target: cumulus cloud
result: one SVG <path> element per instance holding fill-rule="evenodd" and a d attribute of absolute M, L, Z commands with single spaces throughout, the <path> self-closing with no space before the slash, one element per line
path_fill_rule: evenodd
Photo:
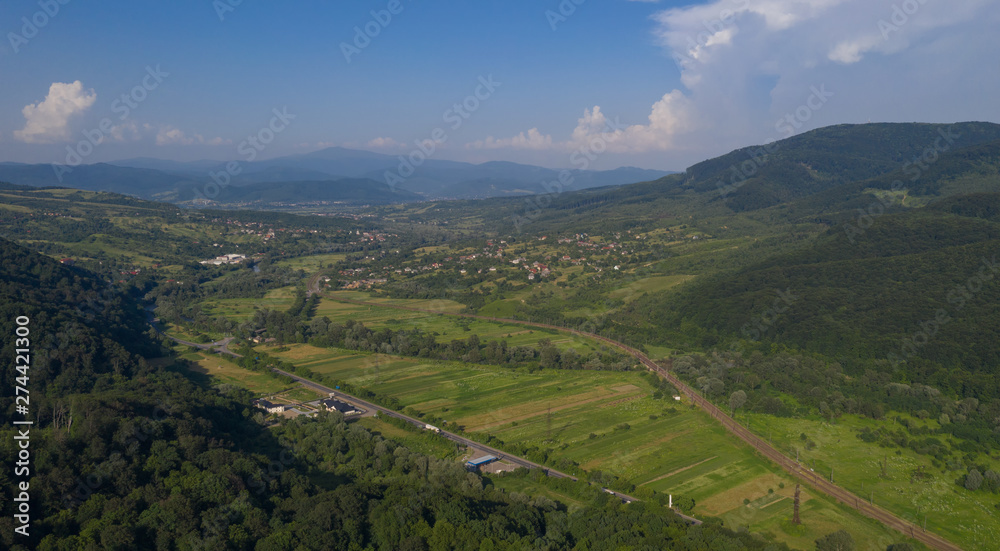
<path fill-rule="evenodd" d="M 536 127 L 509 138 L 490 137 L 466 145 L 470 149 L 498 149 L 505 148 L 527 150 L 558 150 L 571 151 L 592 146 L 596 141 L 600 142 L 599 147 L 613 152 L 630 153 L 667 150 L 675 146 L 675 137 L 691 129 L 694 125 L 694 115 L 696 111 L 682 92 L 676 90 L 665 95 L 653 105 L 648 124 L 624 125 L 617 119 L 608 118 L 599 105 L 585 111 L 567 140 L 555 141 L 551 135 L 542 134 Z"/>
<path fill-rule="evenodd" d="M 182 145 L 186 146 L 193 145 L 207 145 L 211 146 L 228 145 L 232 143 L 231 140 L 224 139 L 220 137 L 208 139 L 199 134 L 187 135 L 184 131 L 168 125 L 159 128 L 156 137 L 156 145 L 160 146 L 171 145 Z"/>
<path fill-rule="evenodd" d="M 544 135 L 536 128 L 532 128 L 526 132 L 521 132 L 516 136 L 509 138 L 497 138 L 490 136 L 483 140 L 478 140 L 467 145 L 470 149 L 499 149 L 503 148 L 526 149 L 543 150 L 553 148 L 553 141 L 551 135 Z"/>
<path fill-rule="evenodd" d="M 874 121 L 940 121 L 1000 119 L 1000 106 L 993 97 L 1000 86 L 1000 72 L 988 70 L 995 62 L 990 55 L 1000 47 L 1000 36 L 994 30 L 1000 22 L 1000 1 L 935 2 L 922 0 L 712 0 L 703 3 L 661 10 L 653 16 L 653 36 L 680 73 L 680 89 L 670 91 L 653 105 L 647 123 L 610 129 L 604 113 L 615 113 L 616 106 L 607 104 L 587 110 L 568 138 L 528 131 L 509 138 L 488 138 L 466 145 L 470 149 L 572 150 L 600 135 L 611 152 L 660 154 L 661 158 L 692 162 L 739 147 L 786 137 L 780 122 L 803 109 L 817 89 L 828 90 L 832 99 L 793 125 L 796 133 L 835 123 Z M 976 83 L 958 88 L 955 82 Z"/>
<path fill-rule="evenodd" d="M 405 145 L 390 137 L 378 137 L 366 143 L 366 146 L 370 148 L 383 149 L 398 149 L 405 146 Z"/>
<path fill-rule="evenodd" d="M 68 140 L 70 136 L 69 121 L 74 117 L 87 111 L 96 101 L 98 95 L 92 90 L 84 90 L 83 85 L 79 80 L 72 83 L 52 83 L 45 99 L 37 104 L 30 104 L 21 109 L 26 122 L 24 128 L 13 133 L 18 140 L 28 143 L 49 143 Z"/>

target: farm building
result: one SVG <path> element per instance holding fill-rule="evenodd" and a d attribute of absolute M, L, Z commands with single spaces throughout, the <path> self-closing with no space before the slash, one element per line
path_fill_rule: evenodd
<path fill-rule="evenodd" d="M 491 455 L 487 455 L 482 457 L 471 460 L 466 463 L 466 468 L 470 471 L 476 472 L 483 466 L 498 460 L 496 456 Z"/>

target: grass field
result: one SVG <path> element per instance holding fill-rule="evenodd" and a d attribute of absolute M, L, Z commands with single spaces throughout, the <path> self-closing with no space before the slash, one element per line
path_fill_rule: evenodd
<path fill-rule="evenodd" d="M 630 302 L 639 298 L 645 293 L 651 293 L 664 291 L 681 284 L 694 278 L 694 276 L 682 275 L 670 275 L 645 278 L 634 281 L 608 294 L 609 297 L 619 299 Z"/>
<path fill-rule="evenodd" d="M 256 309 L 267 309 L 283 311 L 288 309 L 294 301 L 296 287 L 290 286 L 271 290 L 261 299 L 228 299 L 206 300 L 201 303 L 204 312 L 210 316 L 223 316 L 238 321 L 243 321 L 252 317 Z"/>
<path fill-rule="evenodd" d="M 215 354 L 196 352 L 179 352 L 181 357 L 193 363 L 192 370 L 194 374 L 210 377 L 212 384 L 228 384 L 248 389 L 250 391 L 261 396 L 279 393 L 291 387 L 267 374 L 254 372 L 243 368 Z"/>
<path fill-rule="evenodd" d="M 805 488 L 802 516 L 805 527 L 801 533 L 783 527 L 791 516 L 793 479 L 757 455 L 702 412 L 670 400 L 653 400 L 653 388 L 646 378 L 635 372 L 625 373 L 547 370 L 536 373 L 477 365 L 380 356 L 377 373 L 374 358 L 340 350 L 294 345 L 286 352 L 274 353 L 296 364 L 400 400 L 402 404 L 464 426 L 467 431 L 493 434 L 505 441 L 551 448 L 553 458 L 574 460 L 587 470 L 609 472 L 659 492 L 693 497 L 697 503 L 695 514 L 721 517 L 733 528 L 750 524 L 751 530 L 767 532 L 779 540 L 799 548 L 812 548 L 815 539 L 844 526 L 865 550 L 867 545 L 886 545 L 904 538 Z"/>
<path fill-rule="evenodd" d="M 582 354 L 597 350 L 597 346 L 590 340 L 553 331 L 510 324 L 495 323 L 479 320 L 415 312 L 385 307 L 352 304 L 323 299 L 317 309 L 316 316 L 329 317 L 333 322 L 342 323 L 349 319 L 362 322 L 369 328 L 418 329 L 436 336 L 437 342 L 449 342 L 455 339 L 466 339 L 476 334 L 482 342 L 505 339 L 509 346 L 535 346 L 541 339 L 549 339 L 554 345 L 563 350 L 571 348 Z M 460 304 L 447 301 L 388 299 L 373 299 L 377 303 L 455 312 L 465 308 Z M 370 300 L 358 293 L 350 295 L 332 292 L 332 295 L 353 300 Z"/>
<path fill-rule="evenodd" d="M 965 549 L 974 550 L 996 549 L 996 542 L 1000 541 L 1000 520 L 996 506 L 1000 499 L 996 494 L 968 492 L 953 482 L 965 471 L 946 471 L 933 467 L 930 458 L 908 449 L 889 449 L 861 441 L 856 432 L 866 426 L 874 428 L 879 422 L 848 415 L 838 419 L 836 425 L 820 420 L 777 418 L 763 415 L 750 415 L 751 428 L 762 437 L 770 436 L 777 447 L 793 457 L 798 447 L 801 462 L 828 477 L 832 468 L 835 482 L 858 495 L 871 496 L 873 491 L 876 504 L 883 506 L 915 524 L 922 525 L 926 514 L 927 529 L 942 535 Z M 811 451 L 803 445 L 800 434 L 804 434 L 817 445 Z M 933 478 L 925 479 L 911 476 L 920 467 Z M 999 469 L 997 460 L 992 460 L 993 469 Z M 882 475 L 882 464 L 886 464 L 885 475 Z"/>
<path fill-rule="evenodd" d="M 278 261 L 274 265 L 296 269 L 300 269 L 310 274 L 317 272 L 341 261 L 347 256 L 342 253 L 330 254 L 307 256 Z"/>

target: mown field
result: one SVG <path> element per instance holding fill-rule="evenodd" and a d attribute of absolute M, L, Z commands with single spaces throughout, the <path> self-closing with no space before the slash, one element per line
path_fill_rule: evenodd
<path fill-rule="evenodd" d="M 305 256 L 275 262 L 275 265 L 295 269 L 300 269 L 310 274 L 314 273 L 331 266 L 343 260 L 347 256 L 342 253 Z"/>
<path fill-rule="evenodd" d="M 798 449 L 800 461 L 824 476 L 829 476 L 832 469 L 835 482 L 856 494 L 874 499 L 875 503 L 918 525 L 923 525 L 925 517 L 928 530 L 938 533 L 966 549 L 975 550 L 997 549 L 996 542 L 1000 541 L 999 495 L 984 492 L 970 493 L 954 483 L 964 471 L 944 471 L 933 466 L 929 456 L 919 454 L 909 449 L 885 448 L 860 440 L 857 435 L 859 430 L 865 427 L 877 428 L 880 424 L 892 425 L 891 421 L 874 421 L 846 414 L 834 424 L 818 419 L 794 419 L 760 415 L 749 415 L 751 429 L 764 437 L 771 437 L 774 445 L 792 457 Z M 1000 461 L 993 459 L 991 468 L 999 469 Z M 937 425 L 935 420 L 926 420 L 924 424 Z M 918 468 L 929 477 L 917 476 Z M 805 446 L 810 440 L 815 446 Z"/>
<path fill-rule="evenodd" d="M 287 390 L 292 387 L 267 374 L 254 372 L 243 368 L 215 354 L 204 352 L 182 352 L 187 347 L 177 347 L 180 357 L 191 362 L 193 374 L 207 377 L 211 380 L 211 384 L 228 384 L 244 388 L 260 396 L 271 395 Z"/>
<path fill-rule="evenodd" d="M 553 458 L 577 461 L 586 470 L 609 472 L 660 492 L 693 497 L 696 501 L 695 515 L 719 516 L 734 528 L 749 525 L 751 530 L 770 533 L 778 540 L 803 549 L 811 549 L 816 538 L 843 527 L 854 535 L 861 549 L 880 549 L 904 538 L 846 508 L 803 488 L 802 514 L 804 528 L 794 529 L 788 525 L 792 508 L 793 479 L 757 455 L 703 413 L 685 403 L 652 398 L 653 387 L 647 378 L 636 372 L 623 373 L 545 370 L 537 373 L 453 362 L 429 361 L 380 355 L 379 359 L 346 351 L 294 345 L 286 352 L 271 352 L 314 371 L 399 399 L 405 406 L 463 425 L 466 431 L 495 435 L 505 441 L 531 444 L 553 449 Z"/>
<path fill-rule="evenodd" d="M 590 340 L 553 331 L 510 324 L 496 323 L 473 319 L 408 311 L 392 308 L 339 302 L 323 298 L 316 312 L 316 316 L 330 318 L 332 322 L 341 323 L 350 320 L 362 322 L 369 328 L 418 329 L 435 336 L 437 342 L 449 342 L 455 339 L 466 339 L 476 334 L 482 343 L 492 340 L 506 340 L 509 346 L 535 346 L 541 339 L 547 339 L 562 350 L 573 349 L 582 355 L 599 349 Z M 451 301 L 437 300 L 371 299 L 361 293 L 334 292 L 326 295 L 345 299 L 370 301 L 378 304 L 397 305 L 446 312 L 457 312 L 465 309 L 463 305 Z"/>
<path fill-rule="evenodd" d="M 261 299 L 225 299 L 207 300 L 200 303 L 203 310 L 208 316 L 223 316 L 238 321 L 243 321 L 252 317 L 256 309 L 268 309 L 282 311 L 286 310 L 294 303 L 296 287 L 290 286 L 271 290 Z"/>

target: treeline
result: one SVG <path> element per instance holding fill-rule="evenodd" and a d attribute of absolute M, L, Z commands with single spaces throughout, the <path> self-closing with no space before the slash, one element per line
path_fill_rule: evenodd
<path fill-rule="evenodd" d="M 908 413 L 918 420 L 896 419 L 902 430 L 885 429 L 861 431 L 858 438 L 888 446 L 904 447 L 931 457 L 935 466 L 952 470 L 964 470 L 974 468 L 977 454 L 989 455 L 1000 446 L 1000 399 L 983 402 L 975 398 L 954 399 L 927 385 L 897 383 L 890 372 L 870 370 L 859 376 L 848 376 L 839 364 L 788 352 L 767 355 L 755 350 L 747 354 L 733 352 L 683 356 L 673 359 L 673 370 L 722 407 L 789 417 L 803 417 L 819 414 L 832 421 L 846 413 L 882 420 L 892 411 Z M 736 393 L 743 393 L 744 399 L 733 399 Z M 934 428 L 922 420 L 935 420 Z M 948 436 L 957 438 L 953 444 Z"/>
<path fill-rule="evenodd" d="M 493 340 L 483 343 L 476 334 L 466 339 L 454 339 L 449 342 L 438 342 L 434 336 L 419 329 L 409 330 L 393 330 L 389 328 L 374 330 L 352 320 L 339 324 L 330 323 L 328 318 L 313 320 L 309 326 L 308 342 L 316 346 L 344 348 L 350 350 L 420 357 L 442 360 L 505 366 L 536 366 L 543 369 L 577 369 L 625 371 L 631 369 L 633 363 L 623 355 L 610 351 L 598 353 L 580 354 L 571 349 L 561 351 L 547 339 L 543 339 L 534 347 L 508 345 L 506 340 Z"/>

